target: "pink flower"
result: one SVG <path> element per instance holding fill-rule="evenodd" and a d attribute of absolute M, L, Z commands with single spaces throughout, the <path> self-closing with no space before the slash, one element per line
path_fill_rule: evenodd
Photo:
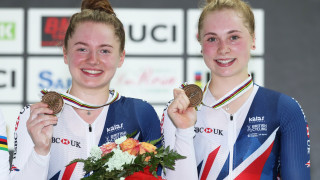
<path fill-rule="evenodd" d="M 110 153 L 113 149 L 117 147 L 117 144 L 113 142 L 111 143 L 105 144 L 101 146 L 100 145 L 101 152 L 102 150 L 102 155 L 100 156 L 105 156 L 103 155 Z"/>

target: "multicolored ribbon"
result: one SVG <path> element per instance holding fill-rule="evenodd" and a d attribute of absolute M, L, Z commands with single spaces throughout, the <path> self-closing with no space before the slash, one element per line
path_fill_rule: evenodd
<path fill-rule="evenodd" d="M 84 102 L 76 97 L 75 97 L 70 94 L 69 95 L 69 90 L 65 93 L 59 93 L 62 97 L 64 99 L 64 103 L 65 103 L 72 106 L 80 109 L 91 110 L 98 109 L 102 107 L 107 106 L 118 100 L 121 97 L 119 93 L 114 90 L 109 90 L 109 94 L 111 95 L 111 98 L 109 98 L 107 103 L 102 105 L 96 105 L 88 104 Z M 50 92 L 46 90 L 41 90 L 41 92 L 43 95 L 47 93 L 48 92 Z"/>
<path fill-rule="evenodd" d="M 2 136 L 0 136 L 0 150 L 8 151 L 7 138 L 8 137 Z"/>
<path fill-rule="evenodd" d="M 213 104 L 208 106 L 202 102 L 201 104 L 205 106 L 210 107 L 216 109 L 218 109 L 230 103 L 239 97 L 246 92 L 252 87 L 253 87 L 253 81 L 251 76 L 249 74 L 249 77 L 244 81 L 236 87 L 230 91 L 228 93 L 218 100 Z M 209 81 L 206 85 L 204 89 L 204 96 L 206 95 L 209 83 L 211 82 Z"/>

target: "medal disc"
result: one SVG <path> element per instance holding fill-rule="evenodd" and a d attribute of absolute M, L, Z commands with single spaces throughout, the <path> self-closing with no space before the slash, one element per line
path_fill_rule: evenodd
<path fill-rule="evenodd" d="M 52 111 L 53 109 L 53 114 L 57 114 L 58 113 L 62 110 L 63 104 L 64 104 L 63 99 L 59 93 L 53 91 L 49 91 L 51 92 L 48 92 L 42 96 L 42 98 L 41 102 L 43 102 L 47 104 L 48 104 L 49 107 Z"/>
<path fill-rule="evenodd" d="M 194 84 L 190 84 L 185 86 L 184 85 L 183 89 L 185 92 L 190 101 L 189 107 L 195 107 L 199 105 L 202 101 L 203 94 L 202 89 L 198 86 Z"/>

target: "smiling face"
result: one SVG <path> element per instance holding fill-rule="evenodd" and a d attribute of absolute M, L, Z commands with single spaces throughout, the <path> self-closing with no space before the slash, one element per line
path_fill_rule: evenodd
<path fill-rule="evenodd" d="M 83 22 L 78 24 L 74 33 L 68 41 L 68 49 L 64 49 L 64 62 L 69 65 L 69 70 L 71 74 L 72 78 L 72 88 L 100 88 L 109 89 L 110 82 L 113 77 L 115 73 L 117 68 L 123 64 L 125 53 L 120 51 L 120 44 L 119 40 L 115 35 L 113 26 L 102 23 L 87 22 Z"/>
<path fill-rule="evenodd" d="M 211 71 L 212 77 L 230 77 L 239 75 L 247 77 L 248 72 L 247 68 L 248 62 L 250 58 L 250 50 L 255 49 L 254 45 L 254 39 L 246 27 L 244 23 L 243 19 L 240 14 L 233 10 L 229 9 L 221 9 L 223 10 L 214 11 L 207 14 L 203 21 L 203 26 L 201 30 L 200 29 L 199 39 L 202 47 L 202 51 L 205 63 Z"/>

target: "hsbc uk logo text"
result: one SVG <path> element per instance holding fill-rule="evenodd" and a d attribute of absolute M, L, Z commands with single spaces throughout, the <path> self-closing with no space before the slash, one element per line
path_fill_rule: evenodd
<path fill-rule="evenodd" d="M 81 148 L 80 143 L 80 142 L 72 140 L 71 140 L 64 138 L 58 138 L 52 137 L 52 143 L 60 144 L 60 143 L 65 145 L 69 145 L 79 148 Z"/>
<path fill-rule="evenodd" d="M 199 127 L 195 127 L 194 131 L 196 132 L 194 133 L 206 133 L 210 134 L 210 133 L 223 136 L 223 130 L 219 129 L 211 128 Z"/>

